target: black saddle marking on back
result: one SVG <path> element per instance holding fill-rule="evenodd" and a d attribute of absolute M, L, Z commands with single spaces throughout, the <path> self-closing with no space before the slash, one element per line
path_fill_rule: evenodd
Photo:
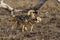
<path fill-rule="evenodd" d="M 16 17 L 23 21 L 26 20 L 28 20 L 30 17 L 27 15 L 17 15 Z"/>

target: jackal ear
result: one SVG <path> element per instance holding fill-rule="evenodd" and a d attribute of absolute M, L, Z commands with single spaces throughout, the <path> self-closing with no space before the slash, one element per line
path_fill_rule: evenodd
<path fill-rule="evenodd" d="M 29 10 L 28 13 L 28 15 L 32 15 L 30 14 L 36 11 L 33 10 Z"/>
<path fill-rule="evenodd" d="M 38 14 L 38 12 L 36 11 L 32 13 Z"/>

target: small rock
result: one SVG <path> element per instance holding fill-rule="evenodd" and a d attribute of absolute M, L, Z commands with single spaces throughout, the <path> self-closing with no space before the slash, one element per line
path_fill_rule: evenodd
<path fill-rule="evenodd" d="M 60 2 L 60 0 L 56 0 L 59 2 Z"/>
<path fill-rule="evenodd" d="M 43 38 L 42 40 L 44 40 Z"/>

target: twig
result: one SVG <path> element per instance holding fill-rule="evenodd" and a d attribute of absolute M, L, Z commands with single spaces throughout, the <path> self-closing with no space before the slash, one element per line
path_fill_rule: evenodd
<path fill-rule="evenodd" d="M 12 12 L 10 13 L 13 14 L 13 8 L 7 4 L 3 2 L 5 1 L 3 0 L 1 0 L 0 3 L 0 7 L 3 8 L 7 9 Z"/>

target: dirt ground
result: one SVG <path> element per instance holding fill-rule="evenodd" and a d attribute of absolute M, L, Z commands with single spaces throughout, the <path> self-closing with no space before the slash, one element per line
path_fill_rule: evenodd
<path fill-rule="evenodd" d="M 30 29 L 27 31 L 22 32 L 21 29 L 21 27 L 15 27 L 18 25 L 14 23 L 16 22 L 12 21 L 13 18 L 10 16 L 10 12 L 9 11 L 2 8 L 0 8 L 0 40 L 60 40 L 60 3 L 59 3 L 55 0 L 47 0 L 41 7 L 38 11 L 39 14 L 37 15 L 42 18 L 42 22 L 39 23 L 34 25 L 33 32 L 30 32 Z M 38 0 L 28 0 L 30 1 L 26 0 L 5 0 L 5 2 L 9 5 L 14 8 L 28 7 L 32 6 L 30 5 L 31 3 L 32 5 L 33 6 L 37 4 L 38 2 Z M 29 28 L 30 28 L 29 24 L 28 27 Z M 11 28 L 14 27 L 14 29 Z M 19 14 L 18 12 L 17 14 Z M 22 4 L 22 5 L 21 6 L 21 4 Z M 21 12 L 21 14 L 22 14 L 22 13 Z M 24 14 L 24 13 L 23 12 L 23 14 Z M 14 26 L 14 24 L 15 24 L 15 25 Z"/>

